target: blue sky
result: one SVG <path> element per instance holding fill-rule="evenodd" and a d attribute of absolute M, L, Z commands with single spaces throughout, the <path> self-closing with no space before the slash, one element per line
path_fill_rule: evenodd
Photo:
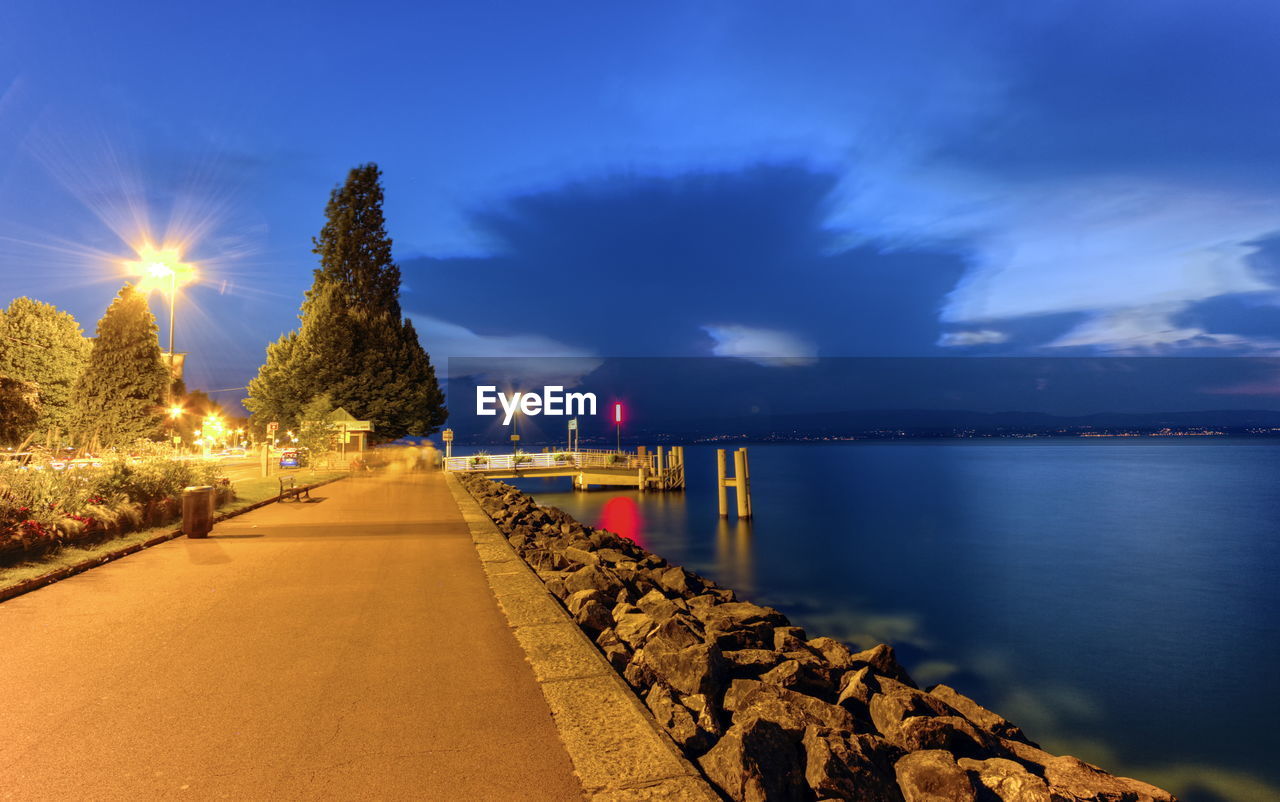
<path fill-rule="evenodd" d="M 1162 3 L 802 2 L 557 3 L 159 4 L 66 2 L 5 4 L 0 19 L 0 296 L 31 295 L 69 309 L 90 329 L 123 279 L 116 265 L 144 229 L 183 237 L 206 279 L 188 292 L 179 316 L 179 350 L 191 350 L 191 383 L 213 389 L 242 385 L 261 362 L 264 344 L 295 324 L 327 193 L 354 164 L 375 160 L 385 171 L 388 222 L 407 281 L 403 301 L 436 361 L 458 355 L 726 355 L 802 361 L 817 356 L 984 354 L 1280 354 L 1280 90 L 1280 7 L 1256 2 Z"/>

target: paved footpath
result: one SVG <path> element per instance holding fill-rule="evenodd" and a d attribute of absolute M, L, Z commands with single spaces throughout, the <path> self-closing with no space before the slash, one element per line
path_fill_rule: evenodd
<path fill-rule="evenodd" d="M 219 524 L 207 541 L 180 538 L 0 604 L 0 799 L 231 799 L 242 800 L 321 799 L 575 800 L 583 795 L 535 677 L 486 583 L 473 542 L 441 473 L 348 479 L 316 490 L 320 503 L 275 504 Z"/>

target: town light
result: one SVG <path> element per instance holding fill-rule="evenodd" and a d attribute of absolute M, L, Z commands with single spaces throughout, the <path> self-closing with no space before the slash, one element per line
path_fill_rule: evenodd
<path fill-rule="evenodd" d="M 171 406 L 168 411 L 170 418 L 175 419 L 179 418 L 183 414 L 184 410 L 182 406 Z"/>
<path fill-rule="evenodd" d="M 176 295 L 178 286 L 196 280 L 195 265 L 181 261 L 180 248 L 172 246 L 158 248 L 147 241 L 135 247 L 138 260 L 124 262 L 131 274 L 142 276 L 137 288 L 145 292 L 168 285 L 169 299 L 169 332 L 168 365 L 170 374 L 166 386 L 166 401 L 171 403 L 174 378 L 174 347 Z"/>

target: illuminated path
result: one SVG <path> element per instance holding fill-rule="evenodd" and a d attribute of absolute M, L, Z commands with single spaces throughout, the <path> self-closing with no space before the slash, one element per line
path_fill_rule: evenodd
<path fill-rule="evenodd" d="M 352 478 L 317 490 L 321 504 L 276 504 L 220 524 L 207 541 L 175 540 L 0 604 L 0 713 L 5 744 L 0 751 L 0 799 L 151 799 L 575 799 L 582 794 L 534 676 L 488 588 L 473 542 L 440 473 L 400 478 Z"/>

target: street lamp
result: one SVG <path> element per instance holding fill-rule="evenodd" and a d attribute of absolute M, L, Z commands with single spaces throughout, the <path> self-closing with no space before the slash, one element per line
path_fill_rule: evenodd
<path fill-rule="evenodd" d="M 170 375 L 166 392 L 166 404 L 171 404 L 175 353 L 174 349 L 176 292 L 178 287 L 196 279 L 195 266 L 181 261 L 181 254 L 178 247 L 157 248 L 148 242 L 136 248 L 138 260 L 125 263 L 131 273 L 142 276 L 139 288 L 146 291 L 168 285 L 169 299 L 169 329 L 168 364 Z"/>

